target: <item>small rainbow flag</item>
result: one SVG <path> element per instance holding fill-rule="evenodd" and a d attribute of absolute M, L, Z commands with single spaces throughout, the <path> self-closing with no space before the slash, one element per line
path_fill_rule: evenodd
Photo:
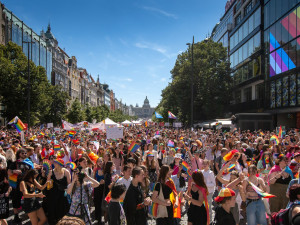
<path fill-rule="evenodd" d="M 145 121 L 145 127 L 148 127 L 148 121 Z"/>
<path fill-rule="evenodd" d="M 279 129 L 278 136 L 280 138 L 282 138 L 282 129 L 281 125 Z"/>
<path fill-rule="evenodd" d="M 270 139 L 270 141 L 275 142 L 276 145 L 278 145 L 280 141 L 279 140 L 277 136 L 276 135 L 272 135 Z"/>
<path fill-rule="evenodd" d="M 71 169 L 74 170 L 77 168 L 76 164 L 73 162 L 69 162 L 65 165 L 70 166 Z"/>
<path fill-rule="evenodd" d="M 73 144 L 78 145 L 79 145 L 80 141 L 79 143 L 79 140 L 73 140 Z"/>
<path fill-rule="evenodd" d="M 295 178 L 299 179 L 299 173 L 298 171 L 295 175 Z"/>
<path fill-rule="evenodd" d="M 54 145 L 54 151 L 58 151 L 62 148 L 61 147 L 60 145 Z"/>
<path fill-rule="evenodd" d="M 261 131 L 260 134 L 262 136 L 266 135 Z"/>
<path fill-rule="evenodd" d="M 46 133 L 40 132 L 40 136 L 44 136 L 45 134 Z"/>
<path fill-rule="evenodd" d="M 182 169 L 187 172 L 188 172 L 188 171 L 190 168 L 189 164 L 185 161 L 183 161 L 182 164 L 183 168 Z"/>
<path fill-rule="evenodd" d="M 16 174 L 14 174 L 8 177 L 9 184 L 12 188 L 16 188 L 17 186 L 17 181 L 18 175 Z"/>
<path fill-rule="evenodd" d="M 134 142 L 132 142 L 128 149 L 130 152 L 135 153 L 138 149 L 140 146 Z"/>
<path fill-rule="evenodd" d="M 223 171 L 223 175 L 229 174 L 228 173 L 233 171 L 236 165 L 235 164 L 231 164 L 227 169 L 226 171 Z"/>
<path fill-rule="evenodd" d="M 68 132 L 70 137 L 74 137 L 74 136 L 76 133 L 76 131 L 72 130 Z"/>
<path fill-rule="evenodd" d="M 169 111 L 168 112 L 168 118 L 173 119 L 177 119 L 177 118 L 174 114 Z"/>
<path fill-rule="evenodd" d="M 276 196 L 265 192 L 260 189 L 252 183 L 249 181 L 248 181 L 250 185 L 251 185 L 253 189 L 258 195 L 259 196 L 263 198 L 269 198 L 276 197 Z"/>

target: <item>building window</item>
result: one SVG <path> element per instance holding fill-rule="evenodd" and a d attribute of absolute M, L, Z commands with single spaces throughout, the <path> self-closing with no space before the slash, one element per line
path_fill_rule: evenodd
<path fill-rule="evenodd" d="M 245 88 L 244 91 L 244 102 L 247 102 L 252 100 L 252 87 L 247 87 L 249 88 Z"/>
<path fill-rule="evenodd" d="M 237 26 L 241 21 L 241 13 L 239 13 L 239 14 L 235 19 L 235 26 Z"/>
<path fill-rule="evenodd" d="M 244 9 L 244 16 L 245 16 L 251 11 L 252 7 L 252 1 L 250 1 L 250 2 Z"/>
<path fill-rule="evenodd" d="M 264 97 L 264 83 L 262 83 L 255 86 L 255 99 L 260 100 L 258 99 L 263 99 Z"/>

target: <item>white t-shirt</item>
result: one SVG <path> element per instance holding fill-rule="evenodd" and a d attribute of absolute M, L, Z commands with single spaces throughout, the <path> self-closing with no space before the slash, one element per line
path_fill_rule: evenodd
<path fill-rule="evenodd" d="M 214 173 L 210 170 L 206 170 L 208 171 L 201 170 L 203 174 L 206 185 L 208 189 L 209 194 L 210 193 L 213 193 L 215 189 L 216 185 Z"/>
<path fill-rule="evenodd" d="M 131 175 L 127 181 L 125 178 L 126 177 L 123 177 L 117 180 L 119 181 L 115 182 L 119 184 L 124 184 L 126 187 L 126 191 L 127 191 L 131 183 L 132 179 Z"/>

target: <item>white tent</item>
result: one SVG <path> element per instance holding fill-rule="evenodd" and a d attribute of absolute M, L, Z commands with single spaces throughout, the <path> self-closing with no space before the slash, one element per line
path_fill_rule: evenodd
<path fill-rule="evenodd" d="M 121 123 L 123 125 L 131 125 L 132 123 L 130 121 L 126 120 Z"/>
<path fill-rule="evenodd" d="M 141 122 L 139 121 L 133 121 L 131 122 L 135 125 L 141 125 Z"/>
<path fill-rule="evenodd" d="M 117 123 L 108 118 L 107 117 L 104 121 L 105 125 L 119 125 Z"/>

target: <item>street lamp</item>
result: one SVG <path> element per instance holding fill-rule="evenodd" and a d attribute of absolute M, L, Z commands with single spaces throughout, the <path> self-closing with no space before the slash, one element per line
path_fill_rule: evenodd
<path fill-rule="evenodd" d="M 193 94 L 194 90 L 193 92 L 194 86 L 193 84 L 194 80 L 194 57 L 193 53 L 194 41 L 194 35 L 193 37 L 193 42 L 191 43 L 187 43 L 188 46 L 191 47 L 192 62 L 191 63 L 191 127 L 193 127 Z"/>
<path fill-rule="evenodd" d="M 30 54 L 29 47 L 31 45 L 28 45 L 36 42 L 28 41 L 23 41 L 24 44 L 25 42 L 28 46 L 28 74 L 27 91 L 27 102 L 28 108 L 27 121 L 28 125 L 27 129 L 29 132 L 30 122 L 30 91 L 31 87 L 30 76 L 30 63 L 29 52 Z"/>

